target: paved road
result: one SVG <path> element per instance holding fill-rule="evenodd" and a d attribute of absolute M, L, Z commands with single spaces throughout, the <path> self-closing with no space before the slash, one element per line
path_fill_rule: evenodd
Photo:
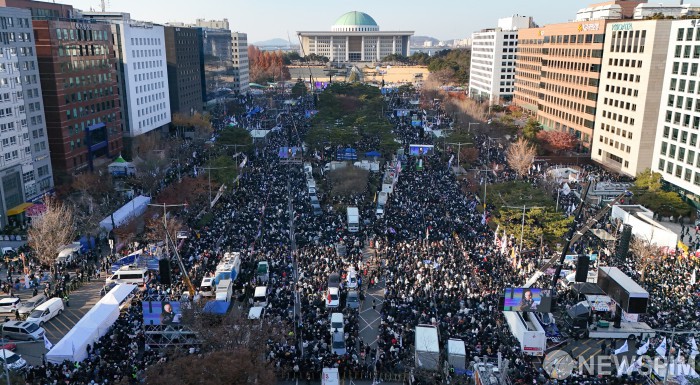
<path fill-rule="evenodd" d="M 612 368 L 617 369 L 615 361 L 604 359 L 601 355 L 601 346 L 604 341 L 609 348 L 612 342 L 614 345 L 613 350 L 622 346 L 625 340 L 603 339 L 583 339 L 576 341 L 572 340 L 559 349 L 565 351 L 571 355 L 576 362 L 583 362 L 588 363 L 586 367 L 595 368 L 592 370 L 597 370 L 598 365 L 601 371 L 611 370 Z M 637 348 L 637 344 L 635 340 L 628 340 L 628 351 L 617 356 L 618 363 L 625 359 L 630 362 L 635 355 Z M 605 357 L 611 357 L 615 353 L 611 353 Z"/>
<path fill-rule="evenodd" d="M 83 285 L 80 289 L 72 292 L 70 296 L 70 307 L 66 307 L 63 313 L 44 324 L 47 337 L 52 344 L 56 344 L 100 299 L 99 291 L 104 285 L 104 281 L 100 279 Z M 47 353 L 42 340 L 36 343 L 18 344 L 17 351 L 30 365 L 40 365 L 42 360 L 42 354 Z M 24 299 L 31 295 L 30 290 L 20 294 L 20 297 Z"/>

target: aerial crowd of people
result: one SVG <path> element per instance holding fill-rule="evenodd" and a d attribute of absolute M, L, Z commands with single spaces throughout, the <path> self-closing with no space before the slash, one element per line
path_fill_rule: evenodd
<path fill-rule="evenodd" d="M 433 151 L 419 156 L 398 156 L 397 178 L 383 216 L 374 216 L 374 198 L 366 193 L 340 197 L 330 195 L 331 182 L 317 172 L 311 174 L 324 182 L 317 194 L 323 210 L 314 214 L 306 187 L 306 175 L 299 162 L 279 157 L 279 147 L 301 145 L 308 124 L 306 111 L 313 108 L 311 98 L 301 98 L 299 103 L 275 118 L 281 128 L 270 133 L 264 146 L 256 148 L 241 173 L 239 183 L 224 194 L 210 211 L 212 221 L 201 228 L 197 208 L 207 207 L 208 201 L 194 202 L 183 218 L 192 235 L 179 251 L 191 281 L 198 286 L 205 277 L 212 277 L 225 252 L 240 252 L 240 274 L 234 282 L 233 311 L 243 311 L 252 305 L 255 287 L 263 284 L 254 272 L 258 261 L 268 261 L 270 268 L 264 319 L 287 330 L 282 337 L 268 340 L 266 356 L 280 379 L 318 380 L 323 367 L 334 367 L 355 379 L 374 379 L 391 372 L 403 381 L 427 385 L 445 380 L 443 372 L 426 375 L 414 370 L 413 342 L 415 327 L 420 324 L 437 325 L 442 342 L 455 337 L 465 342 L 467 365 L 477 357 L 502 358 L 509 361 L 508 379 L 517 384 L 593 384 L 644 383 L 647 377 L 638 371 L 618 377 L 577 374 L 567 379 L 551 379 L 522 352 L 499 307 L 499 298 L 507 287 L 519 287 L 556 252 L 545 247 L 541 252 L 521 256 L 518 265 L 513 263 L 511 249 L 518 246 L 512 236 L 503 247 L 495 239 L 490 217 L 497 204 L 489 202 L 483 210 L 480 185 L 517 179 L 505 160 L 506 139 L 493 140 L 484 134 L 474 135 L 480 152 L 473 166 L 497 171 L 479 174 L 476 179 L 457 179 L 447 160 L 456 149 L 440 145 L 439 140 L 411 124 L 411 117 L 388 113 L 395 134 L 404 147 L 411 143 L 435 144 Z M 137 297 L 107 334 L 90 347 L 88 359 L 80 363 L 44 364 L 27 370 L 27 384 L 112 384 L 124 380 L 134 383 L 144 382 L 146 367 L 168 360 L 168 356 L 149 347 L 144 336 L 140 301 L 146 298 L 180 301 L 188 290 L 178 270 L 171 285 L 159 284 L 157 275 Z M 699 329 L 700 307 L 695 272 L 699 266 L 696 258 L 661 257 L 651 265 L 633 255 L 620 267 L 649 291 L 651 299 L 648 313 L 640 318 L 656 329 Z M 266 98 L 240 98 L 245 111 L 233 119 L 246 128 L 260 128 L 262 119 L 270 119 L 262 108 L 249 112 Z M 334 352 L 330 320 L 331 312 L 343 312 L 345 354 Z M 361 331 L 363 311 L 372 308 L 382 316 L 374 340 L 364 340 Z M 340 307 L 330 309 L 326 292 L 331 274 L 340 276 Z M 362 221 L 360 232 L 348 233 L 345 206 L 358 206 Z M 694 350 L 690 338 L 678 337 L 667 348 L 689 359 Z M 570 287 L 559 287 L 558 305 L 563 311 L 579 299 Z M 414 95 L 396 95 L 390 99 L 387 111 L 410 108 Z M 539 164 L 525 180 L 535 185 L 547 177 L 547 164 Z M 602 180 L 617 181 L 618 177 L 590 165 L 581 170 Z M 466 382 L 472 371 L 448 371 L 452 381 Z M 559 195 L 561 208 L 579 204 L 573 194 Z M 441 107 L 433 105 L 435 115 L 446 128 L 451 121 Z M 357 309 L 346 304 L 349 292 L 358 291 L 361 304 Z M 358 273 L 358 288 L 350 288 L 345 279 L 352 272 Z M 659 333 L 649 341 L 653 352 L 667 334 Z M 183 172 L 192 174 L 202 159 L 190 160 Z M 318 157 L 306 157 L 316 170 L 323 166 Z M 536 284 L 546 288 L 552 277 L 544 275 Z M 106 269 L 115 256 L 109 256 L 96 268 Z M 583 241 L 571 247 L 582 250 L 593 246 Z M 610 257 L 600 256 L 598 263 L 615 263 Z M 597 209 L 587 206 L 582 215 L 592 215 Z M 388 161 L 381 166 L 380 175 L 390 167 Z M 207 349 L 199 346 L 190 351 L 195 354 Z M 223 118 L 218 120 L 217 131 L 224 128 Z M 174 174 L 165 183 L 176 183 Z M 370 288 L 382 295 L 369 295 Z M 562 193 L 556 188 L 551 197 Z M 194 300 L 203 299 L 197 291 Z"/>

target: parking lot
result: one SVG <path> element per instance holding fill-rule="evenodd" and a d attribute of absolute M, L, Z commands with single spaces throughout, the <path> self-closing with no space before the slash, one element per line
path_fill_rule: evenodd
<path fill-rule="evenodd" d="M 66 306 L 62 314 L 53 318 L 43 326 L 46 332 L 46 336 L 51 343 L 55 344 L 65 335 L 100 298 L 99 290 L 104 286 L 104 280 L 93 280 L 92 282 L 83 284 L 80 288 L 74 291 L 70 295 L 70 307 Z M 16 353 L 20 354 L 30 365 L 40 365 L 42 361 L 42 355 L 47 352 L 43 341 L 35 342 L 22 342 L 17 345 Z M 26 289 L 19 292 L 16 296 L 25 301 L 32 297 L 32 291 Z M 14 321 L 14 315 L 10 314 L 2 314 L 0 317 L 9 317 Z"/>

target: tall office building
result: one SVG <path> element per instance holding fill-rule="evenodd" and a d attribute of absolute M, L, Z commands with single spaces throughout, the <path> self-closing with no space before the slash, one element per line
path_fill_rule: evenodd
<path fill-rule="evenodd" d="M 584 22 L 574 22 L 548 25 L 541 27 L 520 30 L 518 40 L 518 55 L 516 63 L 514 102 L 536 117 L 545 129 L 568 132 L 576 136 L 582 146 L 579 150 L 586 151 L 590 148 L 594 124 L 596 104 L 603 52 L 607 20 L 593 20 Z"/>
<path fill-rule="evenodd" d="M 196 19 L 196 22 L 189 26 L 202 28 L 204 33 L 203 38 L 204 55 L 212 62 L 218 62 L 218 65 L 225 68 L 231 68 L 233 59 L 232 50 L 232 36 L 229 25 L 228 19 L 207 21 L 203 19 Z"/>
<path fill-rule="evenodd" d="M 518 30 L 533 27 L 532 17 L 515 15 L 511 17 L 499 19 L 497 28 L 483 30 L 472 34 L 472 49 L 470 71 L 469 96 L 475 99 L 489 102 L 489 104 L 496 103 L 503 101 L 508 102 L 512 100 L 515 78 L 515 66 L 517 54 Z"/>
<path fill-rule="evenodd" d="M 698 77 L 700 64 L 700 22 L 696 20 L 673 20 L 671 24 L 668 43 L 665 68 L 655 68 L 664 75 L 663 83 L 657 92 L 661 93 L 655 144 L 652 162 L 652 170 L 661 173 L 664 180 L 677 188 L 682 193 L 695 201 L 700 201 L 700 149 L 698 138 L 700 127 L 700 81 Z"/>
<path fill-rule="evenodd" d="M 171 122 L 171 116 L 165 38 L 163 26 L 131 19 L 130 14 L 115 12 L 84 12 L 83 16 L 91 20 L 109 22 L 111 26 L 117 60 L 121 102 L 123 115 L 125 147 L 128 153 L 133 147 L 133 141 L 140 135 L 163 129 Z"/>
<path fill-rule="evenodd" d="M 2 7 L 0 13 L 0 139 L 2 150 L 0 160 L 0 228 L 4 228 L 13 217 L 22 215 L 28 206 L 27 202 L 38 198 L 53 188 L 53 178 L 46 132 L 46 123 L 39 70 L 36 52 L 35 40 L 30 11 L 22 9 Z"/>
<path fill-rule="evenodd" d="M 241 93 L 247 93 L 249 89 L 249 68 L 248 51 L 247 34 L 239 32 L 232 32 L 232 60 L 234 80 L 233 88 L 234 92 Z"/>
<path fill-rule="evenodd" d="M 202 66 L 203 60 L 201 48 L 202 44 L 201 35 L 196 28 L 166 26 L 164 30 L 170 101 L 170 109 L 173 114 L 177 113 L 191 115 L 196 112 L 202 112 L 203 107 L 202 90 Z"/>
<path fill-rule="evenodd" d="M 596 123 L 591 155 L 592 159 L 607 168 L 633 177 L 652 166 L 652 156 L 659 115 L 659 104 L 661 99 L 671 24 L 671 20 L 637 20 L 609 23 L 606 28 L 606 37 L 595 118 Z M 682 97 L 678 100 L 680 109 L 686 108 Z"/>

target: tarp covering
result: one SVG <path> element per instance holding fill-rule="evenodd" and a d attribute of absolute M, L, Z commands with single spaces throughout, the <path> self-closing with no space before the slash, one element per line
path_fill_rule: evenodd
<path fill-rule="evenodd" d="M 219 300 L 215 301 L 210 301 L 205 304 L 204 309 L 204 313 L 209 313 L 222 315 L 227 313 L 228 310 L 231 303 L 227 301 L 222 301 Z"/>
<path fill-rule="evenodd" d="M 589 312 L 589 308 L 583 304 L 582 303 L 578 303 L 567 310 L 568 315 L 573 319 L 573 318 L 577 318 L 588 317 Z"/>
<path fill-rule="evenodd" d="M 151 198 L 146 196 L 141 195 L 136 197 L 109 216 L 108 216 L 100 222 L 100 227 L 109 232 L 113 229 L 113 223 L 117 227 L 127 223 L 132 219 L 144 213 L 148 205 L 151 201 Z"/>
<path fill-rule="evenodd" d="M 135 285 L 117 285 L 89 311 L 80 320 L 46 355 L 47 361 L 55 364 L 59 364 L 66 360 L 75 362 L 82 361 L 87 358 L 87 345 L 92 345 L 101 337 L 105 335 L 117 319 L 119 315 L 119 302 L 135 289 Z"/>

